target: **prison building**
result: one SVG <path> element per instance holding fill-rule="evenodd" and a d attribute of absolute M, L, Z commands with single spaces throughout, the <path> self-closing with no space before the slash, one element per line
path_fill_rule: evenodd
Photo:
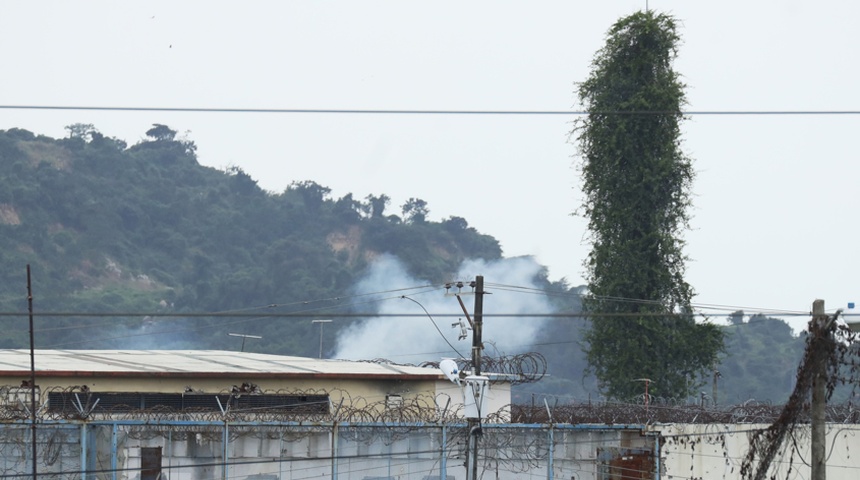
<path fill-rule="evenodd" d="M 203 350 L 35 350 L 35 379 L 38 408 L 54 414 L 66 412 L 131 414 L 135 411 L 167 410 L 174 411 L 210 412 L 266 410 L 326 415 L 338 408 L 396 408 L 405 404 L 414 404 L 433 409 L 455 409 L 463 402 L 461 390 L 436 369 L 371 362 L 320 359 L 242 352 Z M 26 409 L 31 401 L 29 349 L 0 350 L 0 407 Z M 510 405 L 510 383 L 494 382 L 487 394 L 487 414 L 505 413 Z"/>

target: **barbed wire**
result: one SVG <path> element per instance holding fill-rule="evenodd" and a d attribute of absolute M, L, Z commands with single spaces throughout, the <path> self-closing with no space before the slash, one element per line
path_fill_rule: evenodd
<path fill-rule="evenodd" d="M 718 408 L 695 405 L 674 405 L 662 404 L 659 398 L 653 398 L 649 405 L 626 403 L 610 403 L 594 404 L 582 403 L 550 406 L 548 411 L 545 405 L 511 405 L 511 423 L 524 424 L 602 424 L 617 425 L 621 424 L 636 425 L 673 424 L 768 424 L 778 417 L 784 406 L 752 401 Z M 827 423 L 860 424 L 860 407 L 851 403 L 837 405 L 828 405 L 826 409 Z M 809 423 L 808 411 L 804 416 L 799 417 L 799 423 Z"/>
<path fill-rule="evenodd" d="M 243 396 L 280 397 L 328 397 L 322 409 L 319 403 L 244 408 L 225 406 L 223 410 L 194 406 L 180 409 L 161 405 L 149 408 L 120 404 L 101 409 L 91 409 L 98 395 L 79 386 L 46 388 L 41 394 L 37 415 L 40 420 L 131 420 L 149 422 L 148 428 L 176 421 L 225 422 L 238 424 L 252 422 L 274 425 L 281 431 L 299 431 L 310 424 L 349 423 L 379 424 L 391 429 L 411 428 L 403 425 L 427 423 L 452 426 L 464 422 L 462 401 L 443 393 L 400 396 L 396 399 L 370 400 L 341 389 L 303 389 L 255 390 L 251 393 L 223 389 L 217 395 L 239 399 Z M 778 418 L 785 406 L 751 400 L 740 404 L 723 406 L 678 404 L 674 400 L 651 396 L 647 405 L 641 395 L 628 403 L 605 402 L 531 405 L 515 404 L 505 405 L 488 415 L 485 421 L 494 424 L 568 424 L 647 425 L 677 423 L 690 424 L 767 424 Z M 860 424 L 860 405 L 847 403 L 826 405 L 826 419 L 829 424 Z M 28 402 L 0 404 L 0 421 L 9 422 L 29 420 Z M 83 409 L 77 408 L 71 403 L 49 406 L 46 399 L 53 393 L 78 394 Z M 0 396 L 7 398 L 20 391 L 20 387 L 0 386 Z M 810 423 L 809 410 L 798 412 L 796 423 Z"/>

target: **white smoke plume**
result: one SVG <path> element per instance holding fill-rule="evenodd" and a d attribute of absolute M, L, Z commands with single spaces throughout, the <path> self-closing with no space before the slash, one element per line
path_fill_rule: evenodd
<path fill-rule="evenodd" d="M 381 299 L 377 313 L 389 315 L 365 319 L 341 331 L 336 342 L 335 358 L 354 360 L 384 358 L 400 363 L 418 364 L 424 361 L 438 361 L 443 357 L 469 357 L 472 339 L 470 330 L 466 339 L 458 340 L 460 329 L 451 327 L 460 318 L 469 325 L 455 296 L 445 296 L 445 288 L 439 287 L 384 293 L 367 297 Z M 485 284 L 484 308 L 483 339 L 490 355 L 494 354 L 490 342 L 503 354 L 512 354 L 530 351 L 536 334 L 542 326 L 543 320 L 537 317 L 491 317 L 492 314 L 519 314 L 550 313 L 552 307 L 545 297 L 539 294 L 503 289 L 501 285 L 535 288 L 534 278 L 543 269 L 530 256 L 494 261 L 470 260 L 463 263 L 455 279 L 466 282 L 463 292 L 472 292 L 467 283 L 482 274 Z M 358 283 L 356 293 L 365 294 L 425 285 L 429 282 L 411 278 L 402 263 L 393 256 L 381 256 L 371 267 L 367 276 Z M 462 295 L 470 318 L 474 312 L 474 295 Z M 433 317 L 441 335 L 421 306 Z M 397 314 L 417 314 L 421 316 L 398 317 Z M 405 298 L 399 298 L 404 295 L 422 305 Z M 459 315 L 452 318 L 446 314 Z"/>

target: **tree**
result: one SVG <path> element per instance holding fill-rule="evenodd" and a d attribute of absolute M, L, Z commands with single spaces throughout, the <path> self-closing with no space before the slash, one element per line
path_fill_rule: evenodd
<path fill-rule="evenodd" d="M 371 218 L 382 218 L 385 210 L 390 201 L 390 197 L 384 194 L 377 196 L 370 194 L 365 197 L 367 201 L 366 208 Z"/>
<path fill-rule="evenodd" d="M 177 131 L 171 129 L 167 126 L 162 124 L 153 124 L 153 128 L 149 129 L 146 133 L 147 136 L 152 138 L 155 141 L 173 141 L 177 133 Z"/>
<path fill-rule="evenodd" d="M 231 176 L 231 182 L 232 186 L 237 193 L 245 195 L 256 193 L 261 191 L 256 181 L 241 168 L 237 166 L 231 166 L 226 169 L 226 173 Z"/>
<path fill-rule="evenodd" d="M 348 193 L 336 201 L 334 207 L 334 211 L 341 220 L 352 223 L 357 222 L 361 219 L 360 213 L 363 209 L 364 205 L 359 201 L 355 200 L 352 193 Z"/>
<path fill-rule="evenodd" d="M 466 231 L 469 227 L 467 220 L 461 217 L 457 216 L 452 216 L 447 219 L 443 220 L 442 223 L 443 227 L 450 232 L 457 232 Z"/>
<path fill-rule="evenodd" d="M 104 138 L 92 124 L 74 123 L 63 128 L 69 132 L 69 138 L 78 138 L 88 143 L 95 138 Z"/>
<path fill-rule="evenodd" d="M 288 190 L 296 191 L 302 199 L 306 210 L 310 212 L 317 212 L 322 206 L 331 192 L 330 188 L 318 184 L 309 180 L 304 181 L 294 181 L 288 186 Z"/>
<path fill-rule="evenodd" d="M 429 213 L 426 201 L 412 197 L 408 199 L 402 206 L 402 211 L 405 221 L 408 223 L 418 224 L 425 223 L 426 217 Z"/>
<path fill-rule="evenodd" d="M 738 310 L 728 315 L 728 324 L 736 326 L 743 324 L 744 314 L 744 310 Z"/>
<path fill-rule="evenodd" d="M 691 161 L 680 149 L 681 106 L 685 104 L 684 87 L 672 67 L 679 41 L 672 16 L 641 11 L 618 21 L 608 32 L 606 44 L 595 56 L 589 78 L 578 86 L 578 98 L 589 114 L 577 122 L 572 133 L 579 147 L 584 198 L 581 212 L 587 217 L 592 248 L 585 262 L 589 292 L 583 307 L 591 314 L 591 325 L 586 333 L 588 362 L 606 394 L 613 398 L 629 398 L 643 391 L 638 378 L 650 378 L 654 394 L 682 399 L 699 385 L 704 372 L 712 367 L 723 347 L 723 334 L 716 325 L 696 323 L 689 306 L 694 291 L 684 279 L 685 259 L 681 234 L 689 219 L 686 209 L 690 204 L 690 189 L 694 175 Z"/>

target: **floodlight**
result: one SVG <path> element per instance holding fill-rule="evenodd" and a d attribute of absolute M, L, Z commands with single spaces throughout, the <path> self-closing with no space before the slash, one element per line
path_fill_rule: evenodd
<path fill-rule="evenodd" d="M 447 358 L 441 361 L 439 365 L 440 369 L 451 382 L 460 385 L 459 368 L 456 362 L 453 359 Z"/>

